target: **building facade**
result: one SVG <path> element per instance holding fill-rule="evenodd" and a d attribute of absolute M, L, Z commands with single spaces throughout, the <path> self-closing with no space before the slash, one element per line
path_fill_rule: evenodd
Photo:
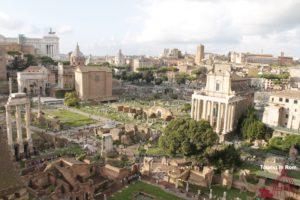
<path fill-rule="evenodd" d="M 112 97 L 112 71 L 109 69 L 104 67 L 84 66 L 78 66 L 75 71 L 75 89 L 79 98 L 83 100 L 110 100 Z"/>
<path fill-rule="evenodd" d="M 197 49 L 195 57 L 195 63 L 198 65 L 200 65 L 202 60 L 203 60 L 205 55 L 204 54 L 204 45 L 201 44 L 197 46 Z"/>
<path fill-rule="evenodd" d="M 115 55 L 115 60 L 114 58 L 115 65 L 120 66 L 122 66 L 126 64 L 126 61 L 124 55 L 123 56 L 122 52 L 120 48 L 116 56 Z"/>
<path fill-rule="evenodd" d="M 64 65 L 63 63 L 59 63 L 58 66 L 58 87 L 61 89 L 70 90 L 74 89 L 75 85 L 75 77 L 74 72 L 75 68 L 73 66 L 69 65 Z"/>
<path fill-rule="evenodd" d="M 48 56 L 54 59 L 59 57 L 59 39 L 51 29 L 48 34 L 42 38 L 31 38 L 24 36 L 26 35 L 21 34 L 16 38 L 11 38 L 0 35 L 0 43 L 9 44 L 7 43 L 12 43 L 20 45 L 24 47 L 24 48 L 27 46 L 31 46 L 35 48 L 37 54 L 45 56 Z"/>
<path fill-rule="evenodd" d="M 135 59 L 133 61 L 133 70 L 134 72 L 138 72 L 138 69 L 141 68 L 147 68 L 154 67 L 154 63 L 151 59 L 143 57 Z"/>
<path fill-rule="evenodd" d="M 191 117 L 197 121 L 202 119 L 209 121 L 215 132 L 220 135 L 220 140 L 223 141 L 227 133 L 231 132 L 236 128 L 237 122 L 239 118 L 253 103 L 254 94 L 250 88 L 250 80 L 238 76 L 233 72 L 231 71 L 231 67 L 228 65 L 216 65 L 212 71 L 207 74 L 207 80 L 206 85 L 204 89 L 200 91 L 195 91 L 192 97 Z"/>
<path fill-rule="evenodd" d="M 270 96 L 268 106 L 266 107 L 265 108 L 262 121 L 266 124 L 273 127 L 282 127 L 290 129 L 299 131 L 300 127 L 300 96 L 299 91 L 286 90 L 288 91 L 283 91 L 274 93 Z"/>

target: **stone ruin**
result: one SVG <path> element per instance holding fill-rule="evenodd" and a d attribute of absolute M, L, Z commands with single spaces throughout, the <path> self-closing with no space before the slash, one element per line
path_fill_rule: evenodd
<path fill-rule="evenodd" d="M 141 173 L 144 175 L 150 176 L 148 175 L 150 175 L 152 170 L 153 158 L 149 157 L 144 157 L 143 161 L 143 165 L 141 169 Z"/>
<path fill-rule="evenodd" d="M 101 153 L 101 155 L 106 155 L 108 153 L 112 152 L 114 150 L 113 147 L 113 140 L 111 134 L 103 134 L 102 137 Z"/>
<path fill-rule="evenodd" d="M 160 106 L 155 106 L 155 105 L 150 108 L 146 109 L 132 107 L 128 106 L 120 105 L 116 107 L 118 112 L 128 113 L 128 115 L 134 118 L 142 118 L 140 119 L 147 118 L 145 119 L 152 118 L 159 118 L 164 120 L 165 121 L 171 121 L 169 120 L 173 119 L 173 115 L 171 111 L 167 109 Z"/>
<path fill-rule="evenodd" d="M 232 170 L 224 170 L 226 171 L 222 172 L 221 177 L 221 185 L 227 188 L 227 189 L 231 189 L 233 181 L 233 175 Z"/>
<path fill-rule="evenodd" d="M 7 138 L 8 144 L 11 149 L 11 150 L 16 157 L 17 159 L 30 156 L 33 152 L 33 146 L 30 127 L 31 118 L 30 117 L 30 101 L 28 97 L 25 93 L 11 93 L 8 100 L 7 104 L 5 105 L 6 111 Z M 16 125 L 17 137 L 17 141 L 14 142 L 13 139 L 12 119 L 12 112 L 14 108 L 15 113 Z M 23 128 L 22 119 L 22 112 L 25 108 L 25 124 L 26 134 L 26 138 L 27 139 L 23 140 L 22 126 Z"/>

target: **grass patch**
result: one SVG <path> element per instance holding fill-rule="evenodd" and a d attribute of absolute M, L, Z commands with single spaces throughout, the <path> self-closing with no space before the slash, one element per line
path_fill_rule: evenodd
<path fill-rule="evenodd" d="M 150 147 L 146 152 L 147 154 L 152 155 L 166 155 L 166 152 L 160 148 L 158 147 Z"/>
<path fill-rule="evenodd" d="M 53 110 L 49 111 L 46 111 L 47 116 L 49 119 L 49 115 L 51 115 L 56 117 L 59 119 L 63 126 L 70 127 L 77 127 L 87 125 L 94 123 L 95 123 L 95 120 L 92 119 L 82 115 L 66 110 Z"/>
<path fill-rule="evenodd" d="M 139 181 L 129 185 L 129 187 L 124 189 L 119 193 L 115 193 L 114 196 L 109 197 L 108 199 L 111 200 L 132 200 L 134 195 L 135 194 L 139 192 L 143 192 L 155 197 L 156 200 L 180 200 L 182 199 L 172 194 L 166 192 L 160 188 L 146 183 L 144 182 Z"/>
<path fill-rule="evenodd" d="M 225 188 L 220 185 L 213 185 L 212 187 L 211 185 L 212 192 L 214 199 L 222 198 L 225 191 L 226 191 L 226 199 L 228 199 L 232 200 L 237 198 L 238 197 L 242 200 L 247 200 L 249 196 L 250 197 L 253 197 L 254 195 L 253 193 L 247 192 L 243 192 L 237 189 L 233 188 L 229 189 L 229 190 Z M 209 188 L 206 188 L 199 186 L 191 184 L 189 186 L 190 191 L 196 194 L 197 194 L 199 189 L 201 192 L 201 194 L 206 194 L 204 195 L 209 196 L 210 190 Z"/>

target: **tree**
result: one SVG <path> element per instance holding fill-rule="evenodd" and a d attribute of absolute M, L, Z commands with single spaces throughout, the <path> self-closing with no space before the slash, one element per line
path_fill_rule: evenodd
<path fill-rule="evenodd" d="M 163 82 L 164 81 L 160 78 L 156 78 L 155 81 L 155 85 L 161 85 Z"/>
<path fill-rule="evenodd" d="M 190 103 L 186 103 L 182 106 L 181 111 L 188 112 L 191 110 L 191 104 Z"/>
<path fill-rule="evenodd" d="M 35 56 L 31 54 L 25 54 L 24 57 L 26 58 L 26 62 L 25 66 L 27 67 L 32 66 L 36 66 L 37 64 L 37 62 Z"/>
<path fill-rule="evenodd" d="M 55 62 L 51 57 L 45 56 L 43 56 L 39 58 L 41 63 L 43 66 L 48 66 L 56 64 L 55 63 Z"/>
<path fill-rule="evenodd" d="M 266 126 L 262 122 L 258 120 L 256 116 L 256 112 L 254 108 L 249 108 L 247 112 L 246 116 L 242 117 L 242 120 L 240 121 L 241 125 L 239 126 L 243 137 L 251 140 L 252 141 L 256 139 L 268 139 L 269 137 L 268 131 Z"/>
<path fill-rule="evenodd" d="M 13 70 L 20 71 L 24 71 L 22 70 L 26 69 L 26 65 L 25 60 L 21 57 L 21 53 L 19 52 L 12 51 L 7 53 L 12 56 L 13 56 L 13 59 L 8 63 L 7 67 L 8 71 L 15 71 Z"/>
<path fill-rule="evenodd" d="M 240 156 L 240 152 L 238 150 L 237 151 L 233 145 L 219 145 L 221 146 L 216 146 L 208 148 L 207 149 L 205 153 L 205 158 L 207 163 L 217 167 L 218 172 L 219 171 L 227 169 L 231 169 L 240 164 L 241 164 Z"/>
<path fill-rule="evenodd" d="M 175 78 L 177 84 L 185 84 L 187 79 L 188 79 L 189 75 L 185 73 L 180 73 L 176 75 Z"/>
<path fill-rule="evenodd" d="M 268 148 L 277 150 L 281 151 L 288 152 L 291 147 L 294 146 L 299 152 L 300 150 L 300 136 L 298 135 L 288 135 L 284 137 L 275 137 L 270 139 L 268 143 Z"/>
<path fill-rule="evenodd" d="M 148 83 L 152 82 L 154 80 L 154 76 L 152 71 L 147 71 L 143 73 L 143 79 Z"/>
<path fill-rule="evenodd" d="M 159 146 L 169 154 L 171 155 L 182 154 L 189 157 L 193 157 L 200 158 L 203 154 L 207 148 L 217 143 L 218 137 L 216 133 L 214 133 L 212 128 L 208 122 L 203 120 L 199 121 L 196 121 L 190 118 L 176 118 L 171 121 L 166 127 L 163 135 L 159 139 Z"/>
<path fill-rule="evenodd" d="M 79 99 L 76 94 L 75 92 L 69 92 L 65 94 L 64 104 L 67 106 L 77 106 L 79 103 Z"/>

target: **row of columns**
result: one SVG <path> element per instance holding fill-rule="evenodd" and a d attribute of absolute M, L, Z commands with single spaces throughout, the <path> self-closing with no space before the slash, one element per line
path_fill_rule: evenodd
<path fill-rule="evenodd" d="M 201 119 L 209 121 L 211 126 L 214 128 L 217 133 L 221 133 L 225 134 L 233 130 L 234 128 L 234 124 L 236 104 L 235 102 L 228 102 L 226 103 L 215 101 L 203 99 L 199 99 L 193 98 L 192 101 L 191 117 L 196 120 L 198 121 Z"/>
<path fill-rule="evenodd" d="M 21 113 L 22 105 L 14 105 L 15 107 L 15 117 L 16 125 L 17 137 L 16 142 L 19 146 L 19 154 L 22 155 L 24 154 L 24 145 L 22 129 L 22 117 Z M 7 135 L 7 141 L 12 150 L 14 149 L 14 145 L 12 129 L 12 118 L 11 114 L 12 108 L 11 110 L 12 105 L 6 105 L 6 115 Z M 25 122 L 26 136 L 26 140 L 28 143 L 28 149 L 31 153 L 33 151 L 32 140 L 30 126 L 30 103 L 26 103 L 28 104 L 25 104 Z"/>

